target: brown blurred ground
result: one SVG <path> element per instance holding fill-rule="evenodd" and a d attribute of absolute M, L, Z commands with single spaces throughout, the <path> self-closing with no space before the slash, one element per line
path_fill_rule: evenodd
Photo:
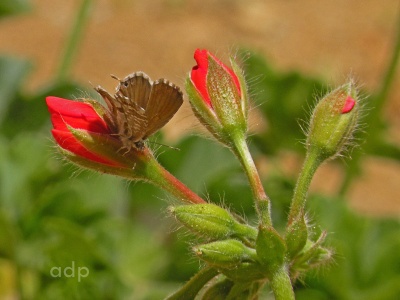
<path fill-rule="evenodd" d="M 182 86 L 184 78 L 194 63 L 192 56 L 195 48 L 206 48 L 226 58 L 226 54 L 242 46 L 255 50 L 269 59 L 277 69 L 284 71 L 295 69 L 310 75 L 320 77 L 332 84 L 341 83 L 350 72 L 371 91 L 378 89 L 394 43 L 396 19 L 399 15 L 399 0 L 341 0 L 333 1 L 307 0 L 303 1 L 275 0 L 268 1 L 256 0 L 157 0 L 153 1 L 139 0 L 99 0 L 94 3 L 88 27 L 72 70 L 72 77 L 81 82 L 99 84 L 112 91 L 116 82 L 109 77 L 110 73 L 122 77 L 134 71 L 143 70 L 153 78 L 166 77 Z M 34 0 L 34 11 L 28 14 L 4 20 L 0 23 L 0 53 L 10 53 L 33 60 L 34 66 L 26 89 L 34 89 L 46 83 L 56 72 L 73 19 L 80 1 Z M 351 205 L 368 214 L 400 216 L 400 164 L 378 158 L 368 158 L 365 162 L 363 175 L 354 185 L 350 193 Z M 394 88 L 385 112 L 390 122 L 390 139 L 400 146 L 400 91 Z M 327 192 L 333 192 L 342 175 L 336 167 L 329 164 L 320 170 L 313 183 L 314 189 L 322 189 Z M 176 137 L 184 128 L 193 127 L 194 122 L 187 105 L 167 127 L 169 136 Z M 399 87 L 400 77 L 398 71 L 394 85 Z M 298 166 L 285 157 L 288 166 Z"/>

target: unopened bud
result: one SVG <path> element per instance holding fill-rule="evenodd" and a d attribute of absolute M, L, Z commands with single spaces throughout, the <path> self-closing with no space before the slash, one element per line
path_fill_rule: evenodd
<path fill-rule="evenodd" d="M 292 258 L 303 249 L 306 244 L 308 236 L 308 231 L 306 222 L 304 217 L 302 214 L 290 224 L 287 229 L 285 239 L 287 245 L 287 249 L 289 258 Z"/>
<path fill-rule="evenodd" d="M 283 263 L 286 251 L 286 247 L 285 242 L 279 234 L 273 227 L 269 226 L 260 226 L 258 235 L 256 243 L 256 247 L 257 253 L 260 263 L 266 267 L 266 271 L 271 274 L 271 273 L 275 272 L 278 267 Z"/>
<path fill-rule="evenodd" d="M 232 136 L 239 136 L 243 137 L 246 135 L 248 123 L 248 101 L 247 88 L 242 71 L 232 59 L 231 64 L 232 69 L 224 64 L 207 50 L 202 50 L 198 49 L 195 53 L 195 57 L 197 64 L 192 70 L 186 84 L 186 89 L 193 111 L 200 121 L 210 132 L 219 141 L 228 146 L 233 145 Z"/>
<path fill-rule="evenodd" d="M 247 225 L 239 223 L 228 211 L 214 204 L 196 204 L 194 205 L 183 205 L 169 208 L 170 212 L 186 227 L 190 230 L 196 233 L 211 239 L 220 239 L 232 237 L 235 237 L 247 239 L 255 239 L 256 233 L 255 229 Z"/>
<path fill-rule="evenodd" d="M 234 268 L 230 268 L 220 269 L 221 273 L 222 273 L 226 276 L 232 280 L 236 282 L 248 282 L 260 280 L 267 278 L 263 267 L 257 262 L 244 262 Z"/>
<path fill-rule="evenodd" d="M 209 243 L 194 247 L 193 248 L 194 253 L 201 259 L 212 265 L 220 267 L 224 267 L 229 268 L 237 266 L 241 263 L 245 261 L 256 261 L 256 251 L 243 245 L 240 241 L 232 239 L 227 240 L 219 241 Z"/>
<path fill-rule="evenodd" d="M 293 269 L 303 270 L 307 270 L 311 268 L 316 267 L 322 264 L 329 262 L 332 258 L 333 254 L 332 250 L 328 249 L 329 248 L 322 247 L 322 242 L 323 243 L 326 237 L 326 232 L 323 232 L 318 239 L 314 242 L 309 239 L 303 249 L 295 259 L 293 265 Z"/>
<path fill-rule="evenodd" d="M 359 114 L 359 107 L 357 91 L 352 81 L 339 87 L 328 94 L 319 101 L 313 112 L 307 138 L 307 147 L 309 152 L 316 152 L 322 161 L 339 155 L 346 147 L 352 139 L 353 135 L 356 128 Z"/>

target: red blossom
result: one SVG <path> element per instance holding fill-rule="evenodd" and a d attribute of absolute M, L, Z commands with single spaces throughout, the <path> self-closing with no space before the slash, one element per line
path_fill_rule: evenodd
<path fill-rule="evenodd" d="M 82 157 L 95 162 L 112 166 L 119 166 L 119 164 L 90 151 L 81 144 L 72 133 L 68 127 L 94 133 L 107 135 L 111 135 L 109 128 L 104 120 L 89 103 L 74 101 L 51 96 L 45 98 L 51 116 L 51 120 L 53 125 L 52 134 L 55 140 L 60 147 L 73 153 L 78 156 Z"/>

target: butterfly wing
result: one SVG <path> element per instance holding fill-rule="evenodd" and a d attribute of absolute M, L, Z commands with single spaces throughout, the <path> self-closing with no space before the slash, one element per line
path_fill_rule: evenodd
<path fill-rule="evenodd" d="M 151 91 L 152 87 L 149 77 L 141 72 L 130 74 L 120 82 L 115 95 L 116 103 L 121 107 L 117 109 L 116 120 L 118 128 L 118 132 L 124 145 L 128 147 L 128 145 L 142 140 L 148 125 L 148 120 L 146 116 L 146 109 Z"/>
<path fill-rule="evenodd" d="M 152 84 L 150 79 L 145 73 L 141 72 L 137 72 L 129 75 L 122 80 L 117 88 L 116 94 L 120 94 L 130 100 L 130 103 L 135 103 L 140 107 L 146 110 L 152 87 Z"/>
<path fill-rule="evenodd" d="M 153 83 L 150 95 L 145 113 L 147 120 L 147 126 L 143 138 L 144 139 L 151 135 L 157 131 L 162 127 L 170 120 L 180 107 L 183 102 L 183 95 L 179 88 L 165 79 L 160 79 Z"/>
<path fill-rule="evenodd" d="M 149 77 L 142 72 L 136 72 L 125 77 L 120 83 L 117 88 L 114 96 L 110 95 L 107 91 L 100 87 L 95 89 L 104 99 L 108 107 L 108 111 L 106 116 L 113 131 L 118 135 L 125 148 L 129 149 L 134 145 L 139 148 L 143 140 L 157 131 L 169 121 L 183 103 L 183 95 L 179 88 L 166 80 L 162 79 L 152 83 Z"/>

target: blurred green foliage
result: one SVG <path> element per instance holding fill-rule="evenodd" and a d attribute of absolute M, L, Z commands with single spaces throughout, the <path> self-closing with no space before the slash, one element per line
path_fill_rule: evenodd
<path fill-rule="evenodd" d="M 30 5 L 29 0 L 2 0 L 0 3 L 0 18 L 10 16 L 16 14 L 17 14 L 28 11 L 30 9 Z"/>
<path fill-rule="evenodd" d="M 24 93 L 24 82 L 31 68 L 30 62 L 8 56 L 0 56 L 0 298 L 17 296 L 21 299 L 160 299 L 172 292 L 199 269 L 199 264 L 190 254 L 191 236 L 176 227 L 174 220 L 165 213 L 170 196 L 145 183 L 129 183 L 119 178 L 82 171 L 62 161 L 54 150 L 50 135 L 50 124 L 43 97 L 50 95 L 70 98 L 83 88 L 72 81 L 51 82 L 45 87 L 31 94 Z M 319 195 L 313 195 L 309 206 L 316 225 L 329 232 L 328 241 L 337 254 L 335 262 L 319 273 L 311 274 L 296 284 L 297 299 L 368 299 L 391 300 L 400 294 L 400 224 L 397 220 L 372 219 L 359 215 L 348 208 L 344 198 L 329 199 Z M 263 133 L 252 137 L 252 151 L 257 159 L 267 154 L 270 161 L 283 150 L 303 152 L 301 141 L 303 136 L 297 121 L 307 119 L 307 107 L 313 102 L 314 96 L 322 94 L 324 83 L 295 72 L 285 74 L 275 71 L 261 56 L 253 55 L 248 61 L 246 73 L 251 78 L 262 76 L 252 87 L 260 110 L 270 125 Z M 176 146 L 181 151 L 165 150 L 158 157 L 163 165 L 195 191 L 217 203 L 222 203 L 251 221 L 255 218 L 251 194 L 239 164 L 228 150 L 211 141 L 192 136 L 183 138 Z M 273 200 L 274 223 L 283 228 L 296 179 L 283 176 L 277 167 L 264 181 L 267 192 Z M 25 1 L 3 1 L 0 5 L 0 16 L 20 11 L 19 4 L 26 8 Z M 51 269 L 60 267 L 62 271 L 74 266 L 74 276 L 52 277 Z M 87 277 L 78 278 L 78 268 L 86 267 L 90 272 Z M 272 297 L 266 291 L 265 298 Z M 161 134 L 156 138 L 162 142 Z"/>

